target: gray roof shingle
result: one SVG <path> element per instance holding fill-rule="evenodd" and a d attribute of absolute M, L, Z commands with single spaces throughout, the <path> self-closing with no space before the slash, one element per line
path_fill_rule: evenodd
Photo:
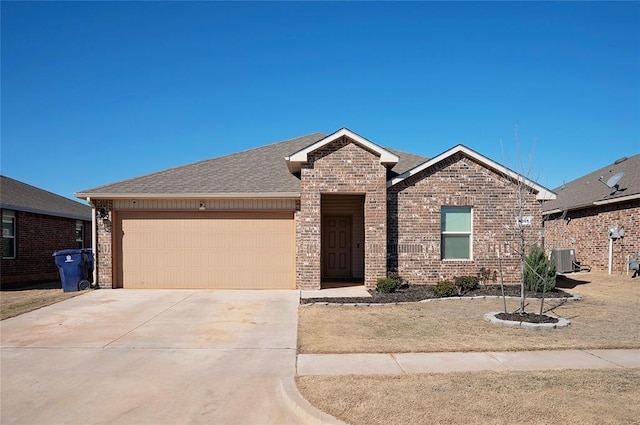
<path fill-rule="evenodd" d="M 617 164 L 613 163 L 554 189 L 557 196 L 556 200 L 548 201 L 543 204 L 543 212 L 559 210 L 565 211 L 594 205 L 594 202 L 611 200 L 640 194 L 640 154 L 636 154 Z M 615 191 L 599 180 L 601 176 L 604 182 L 619 172 L 625 172 L 619 183 L 619 190 Z"/>
<path fill-rule="evenodd" d="M 46 215 L 91 221 L 91 209 L 88 205 L 84 205 L 80 203 L 5 176 L 0 176 L 0 207 L 6 209 L 36 213 Z"/>
<path fill-rule="evenodd" d="M 75 194 L 79 197 L 96 196 L 103 194 L 117 195 L 140 194 L 150 195 L 197 194 L 291 194 L 300 192 L 300 179 L 289 171 L 284 158 L 326 137 L 322 132 L 308 135 L 244 151 L 169 169 L 138 177 L 81 191 Z M 401 158 L 392 173 L 401 173 L 426 160 L 424 157 L 395 150 L 388 149 Z"/>

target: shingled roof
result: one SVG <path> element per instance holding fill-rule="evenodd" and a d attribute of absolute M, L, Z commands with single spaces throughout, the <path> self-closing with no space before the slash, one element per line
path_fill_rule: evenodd
<path fill-rule="evenodd" d="M 320 133 L 308 135 L 240 152 L 169 169 L 162 171 L 78 192 L 76 196 L 80 198 L 95 197 L 156 196 L 205 196 L 209 195 L 244 196 L 300 196 L 300 178 L 290 172 L 286 164 L 285 157 L 323 139 L 327 135 Z M 427 160 L 425 157 L 395 150 L 387 149 L 399 157 L 399 161 L 389 174 L 399 174 Z"/>
<path fill-rule="evenodd" d="M 5 176 L 0 176 L 0 208 L 18 211 L 23 211 L 45 215 L 90 221 L 92 216 L 91 209 L 88 205 L 84 205 L 80 203 L 38 188 Z"/>
<path fill-rule="evenodd" d="M 621 202 L 632 199 L 640 198 L 640 153 L 627 158 L 622 158 L 613 163 L 559 187 L 553 190 L 557 195 L 557 199 L 543 203 L 543 210 L 545 214 L 559 213 L 565 211 L 611 203 Z M 610 188 L 605 184 L 610 178 L 620 172 L 625 173 L 618 184 L 618 190 Z"/>

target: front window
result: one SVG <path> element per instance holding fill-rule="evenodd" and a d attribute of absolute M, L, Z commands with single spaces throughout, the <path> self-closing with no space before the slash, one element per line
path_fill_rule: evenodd
<path fill-rule="evenodd" d="M 446 260 L 471 259 L 472 221 L 470 207 L 442 207 L 441 212 L 441 258 Z"/>
<path fill-rule="evenodd" d="M 77 221 L 76 224 L 76 236 L 77 248 L 79 249 L 83 249 L 84 247 L 84 225 L 82 221 Z"/>
<path fill-rule="evenodd" d="M 15 216 L 13 212 L 5 211 L 2 215 L 2 242 L 3 240 L 2 254 L 3 258 L 16 258 L 16 221 Z"/>

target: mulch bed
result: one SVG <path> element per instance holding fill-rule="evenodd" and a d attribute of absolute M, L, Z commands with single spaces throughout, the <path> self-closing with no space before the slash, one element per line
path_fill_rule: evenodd
<path fill-rule="evenodd" d="M 432 285 L 407 285 L 393 293 L 379 293 L 374 290 L 368 290 L 372 297 L 316 298 L 301 299 L 301 304 L 316 303 L 338 303 L 351 304 L 355 303 L 370 304 L 412 302 L 417 302 L 422 300 L 440 298 L 435 296 L 432 290 Z M 477 289 L 461 295 L 465 297 L 486 296 L 502 296 L 501 290 L 499 285 L 490 285 L 486 286 L 481 286 Z M 570 298 L 572 295 L 560 289 L 556 288 L 546 293 L 544 298 Z M 513 297 L 520 297 L 520 286 L 509 285 L 504 287 L 505 295 Z M 541 298 L 543 294 L 526 291 L 526 298 Z"/>
<path fill-rule="evenodd" d="M 545 315 L 541 315 L 533 313 L 525 313 L 519 314 L 521 313 L 500 313 L 495 315 L 496 318 L 503 320 L 519 322 L 538 323 L 557 323 L 559 319 Z"/>

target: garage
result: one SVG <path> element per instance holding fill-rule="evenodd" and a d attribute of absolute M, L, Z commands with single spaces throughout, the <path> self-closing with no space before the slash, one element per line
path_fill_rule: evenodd
<path fill-rule="evenodd" d="M 132 212 L 117 212 L 114 231 L 117 265 L 116 286 L 125 288 L 204 289 L 295 289 L 295 226 L 292 212 L 217 212 L 203 211 L 181 212 Z"/>

